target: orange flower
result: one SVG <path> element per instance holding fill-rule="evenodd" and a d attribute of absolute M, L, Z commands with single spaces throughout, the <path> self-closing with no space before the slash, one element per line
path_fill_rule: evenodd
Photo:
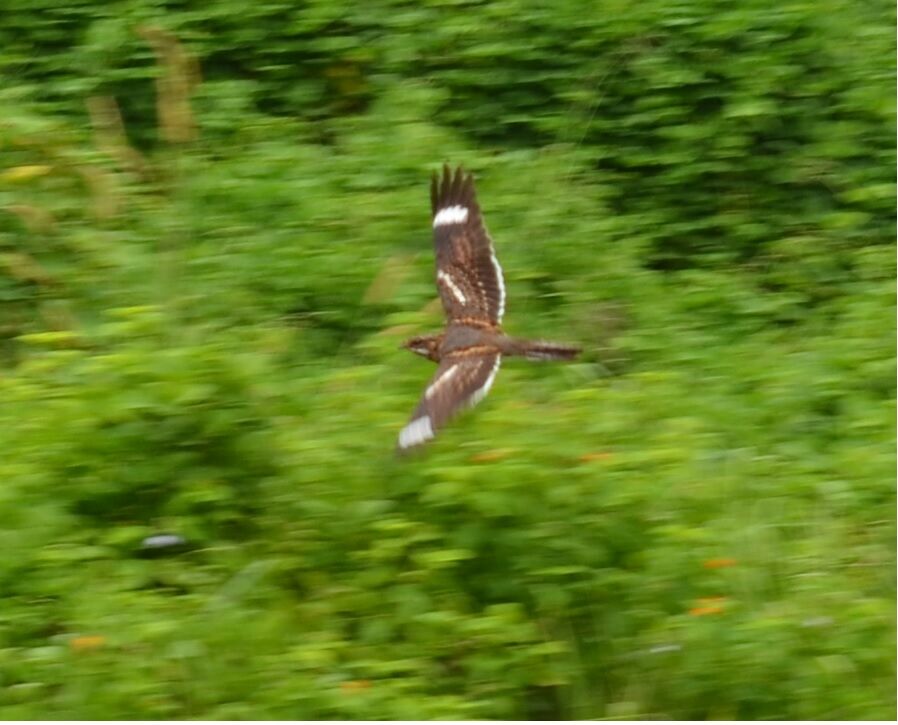
<path fill-rule="evenodd" d="M 491 462 L 501 460 L 511 455 L 512 451 L 505 449 L 492 449 L 475 454 L 470 457 L 470 461 L 478 463 L 483 462 Z"/>
<path fill-rule="evenodd" d="M 70 646 L 73 651 L 78 652 L 83 652 L 96 650 L 102 647 L 106 644 L 106 638 L 101 635 L 81 635 L 70 640 Z"/>
<path fill-rule="evenodd" d="M 580 456 L 579 460 L 582 462 L 605 461 L 609 460 L 611 457 L 611 453 L 604 451 L 598 451 L 584 454 Z"/>
<path fill-rule="evenodd" d="M 340 684 L 341 690 L 345 693 L 349 693 L 356 692 L 370 688 L 371 684 L 370 680 L 350 680 Z"/>
<path fill-rule="evenodd" d="M 722 557 L 720 558 L 712 558 L 703 562 L 703 567 L 707 569 L 717 569 L 735 566 L 737 562 L 735 558 Z"/>
<path fill-rule="evenodd" d="M 722 613 L 724 609 L 725 597 L 704 597 L 696 599 L 696 604 L 689 611 L 690 616 L 704 616 L 718 614 Z"/>

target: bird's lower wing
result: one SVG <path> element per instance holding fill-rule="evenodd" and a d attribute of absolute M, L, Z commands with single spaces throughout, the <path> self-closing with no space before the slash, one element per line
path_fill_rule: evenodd
<path fill-rule="evenodd" d="M 470 354 L 460 353 L 443 359 L 424 393 L 408 424 L 400 431 L 398 449 L 404 450 L 420 445 L 434 437 L 437 431 L 461 409 L 475 405 L 487 394 L 499 369 L 501 358 L 500 353 Z"/>

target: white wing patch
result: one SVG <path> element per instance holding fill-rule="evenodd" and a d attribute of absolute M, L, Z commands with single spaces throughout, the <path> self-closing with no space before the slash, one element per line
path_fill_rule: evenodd
<path fill-rule="evenodd" d="M 442 270 L 438 270 L 437 277 L 438 282 L 442 282 L 461 305 L 465 305 L 467 302 L 467 298 L 448 273 Z"/>
<path fill-rule="evenodd" d="M 434 217 L 433 227 L 459 223 L 464 223 L 468 217 L 468 208 L 457 205 L 441 209 Z"/>
<path fill-rule="evenodd" d="M 499 295 L 497 316 L 497 320 L 501 323 L 504 314 L 505 306 L 505 299 L 506 295 L 502 268 L 499 263 L 494 251 L 491 246 L 490 252 L 491 261 L 495 271 Z"/>
<path fill-rule="evenodd" d="M 473 407 L 483 399 L 490 390 L 500 366 L 502 356 L 497 354 L 495 361 L 488 377 L 483 385 L 472 393 L 466 402 L 468 406 Z"/>
<path fill-rule="evenodd" d="M 428 400 L 436 393 L 438 388 L 442 386 L 452 379 L 457 372 L 459 366 L 456 364 L 449 368 L 426 389 L 425 396 Z"/>
<path fill-rule="evenodd" d="M 434 433 L 429 416 L 425 415 L 412 421 L 401 430 L 399 437 L 399 444 L 400 448 L 408 448 L 422 443 L 434 437 Z"/>

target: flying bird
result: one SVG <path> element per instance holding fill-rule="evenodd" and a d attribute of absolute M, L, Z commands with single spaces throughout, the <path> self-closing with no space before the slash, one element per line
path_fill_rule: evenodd
<path fill-rule="evenodd" d="M 436 284 L 446 316 L 446 327 L 442 333 L 411 338 L 402 346 L 437 363 L 438 367 L 408 423 L 399 434 L 398 450 L 406 450 L 425 443 L 461 409 L 475 405 L 488 393 L 498 372 L 503 355 L 520 356 L 533 360 L 571 360 L 581 351 L 577 347 L 551 342 L 518 340 L 504 334 L 500 327 L 505 309 L 506 293 L 502 272 L 476 198 L 473 177 L 458 167 L 453 175 L 448 165 L 444 165 L 441 177 L 434 172 L 431 182 L 432 221 L 436 258 Z"/>

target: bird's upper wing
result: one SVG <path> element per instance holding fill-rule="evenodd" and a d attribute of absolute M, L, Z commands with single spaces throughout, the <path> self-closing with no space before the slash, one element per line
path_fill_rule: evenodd
<path fill-rule="evenodd" d="M 476 198 L 473 177 L 469 174 L 465 175 L 460 167 L 452 174 L 448 165 L 444 165 L 442 177 L 433 174 L 431 190 L 434 238 L 436 253 L 436 283 L 449 322 L 465 318 L 472 318 L 496 325 L 500 324 L 505 309 L 505 289 L 502 271 L 495 254 L 492 242 L 486 230 Z"/>
<path fill-rule="evenodd" d="M 400 432 L 398 446 L 401 451 L 419 445 L 434 437 L 437 431 L 462 408 L 476 405 L 488 392 L 499 369 L 501 354 L 482 348 L 483 352 L 473 349 L 448 356 L 441 361 L 435 374 L 425 391 L 409 422 Z"/>

